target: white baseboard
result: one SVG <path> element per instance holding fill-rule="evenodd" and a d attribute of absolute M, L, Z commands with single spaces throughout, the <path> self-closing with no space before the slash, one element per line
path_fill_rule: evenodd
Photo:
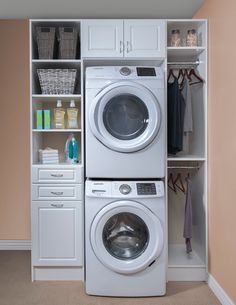
<path fill-rule="evenodd" d="M 0 250 L 31 250 L 31 240 L 0 240 Z"/>
<path fill-rule="evenodd" d="M 212 275 L 209 274 L 208 281 L 208 285 L 213 292 L 219 300 L 220 301 L 222 305 L 235 305 L 235 304 L 230 298 L 219 284 Z"/>

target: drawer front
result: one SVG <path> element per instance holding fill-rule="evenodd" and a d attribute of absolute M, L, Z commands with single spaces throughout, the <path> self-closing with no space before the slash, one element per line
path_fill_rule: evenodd
<path fill-rule="evenodd" d="M 59 168 L 37 167 L 33 167 L 32 170 L 32 182 L 35 183 L 81 183 L 82 181 L 82 169 L 79 167 Z"/>
<path fill-rule="evenodd" d="M 57 185 L 39 185 L 35 184 L 33 185 L 32 186 L 32 200 L 81 200 L 82 198 L 81 189 L 81 185 L 65 185 L 61 186 Z"/>

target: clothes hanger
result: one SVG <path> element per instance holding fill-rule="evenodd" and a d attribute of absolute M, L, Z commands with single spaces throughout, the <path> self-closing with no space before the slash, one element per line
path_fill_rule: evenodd
<path fill-rule="evenodd" d="M 173 72 L 173 69 L 170 69 L 169 71 L 168 80 L 167 81 L 169 82 L 171 75 L 175 80 L 176 77 Z"/>
<path fill-rule="evenodd" d="M 174 183 L 173 174 L 171 173 L 169 174 L 168 183 L 168 187 L 176 193 L 177 193 L 177 191 Z"/>
<path fill-rule="evenodd" d="M 193 76 L 197 79 L 199 80 L 196 82 L 191 83 L 191 85 L 199 83 L 204 83 L 204 80 L 196 73 L 195 69 L 191 69 L 189 73 L 189 75 L 190 79 L 192 75 Z"/>
<path fill-rule="evenodd" d="M 174 185 L 185 194 L 186 190 L 185 192 L 185 188 L 182 180 L 181 173 L 178 173 L 178 174 L 175 180 L 174 181 Z M 176 183 L 179 181 L 179 184 Z"/>
<path fill-rule="evenodd" d="M 179 69 L 178 78 L 178 82 L 180 80 L 181 76 L 182 78 L 181 82 L 179 82 L 179 85 L 182 86 L 185 78 L 185 73 L 183 69 Z"/>

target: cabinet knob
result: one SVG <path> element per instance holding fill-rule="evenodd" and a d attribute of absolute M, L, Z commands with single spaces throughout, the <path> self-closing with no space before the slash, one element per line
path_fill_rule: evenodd
<path fill-rule="evenodd" d="M 61 208 L 65 205 L 62 203 L 51 203 L 51 206 L 53 207 L 60 208 Z"/>
<path fill-rule="evenodd" d="M 54 195 L 59 196 L 63 195 L 63 192 L 59 192 L 51 191 L 51 194 Z"/>
<path fill-rule="evenodd" d="M 51 174 L 52 177 L 60 178 L 63 177 L 63 174 Z"/>

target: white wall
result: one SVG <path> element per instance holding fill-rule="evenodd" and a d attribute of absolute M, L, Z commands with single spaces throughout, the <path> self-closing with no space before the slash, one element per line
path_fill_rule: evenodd
<path fill-rule="evenodd" d="M 191 18 L 198 9 L 203 4 L 204 0 L 122 0 L 0 0 L 0 18 L 5 19 L 49 18 L 129 18 Z"/>

